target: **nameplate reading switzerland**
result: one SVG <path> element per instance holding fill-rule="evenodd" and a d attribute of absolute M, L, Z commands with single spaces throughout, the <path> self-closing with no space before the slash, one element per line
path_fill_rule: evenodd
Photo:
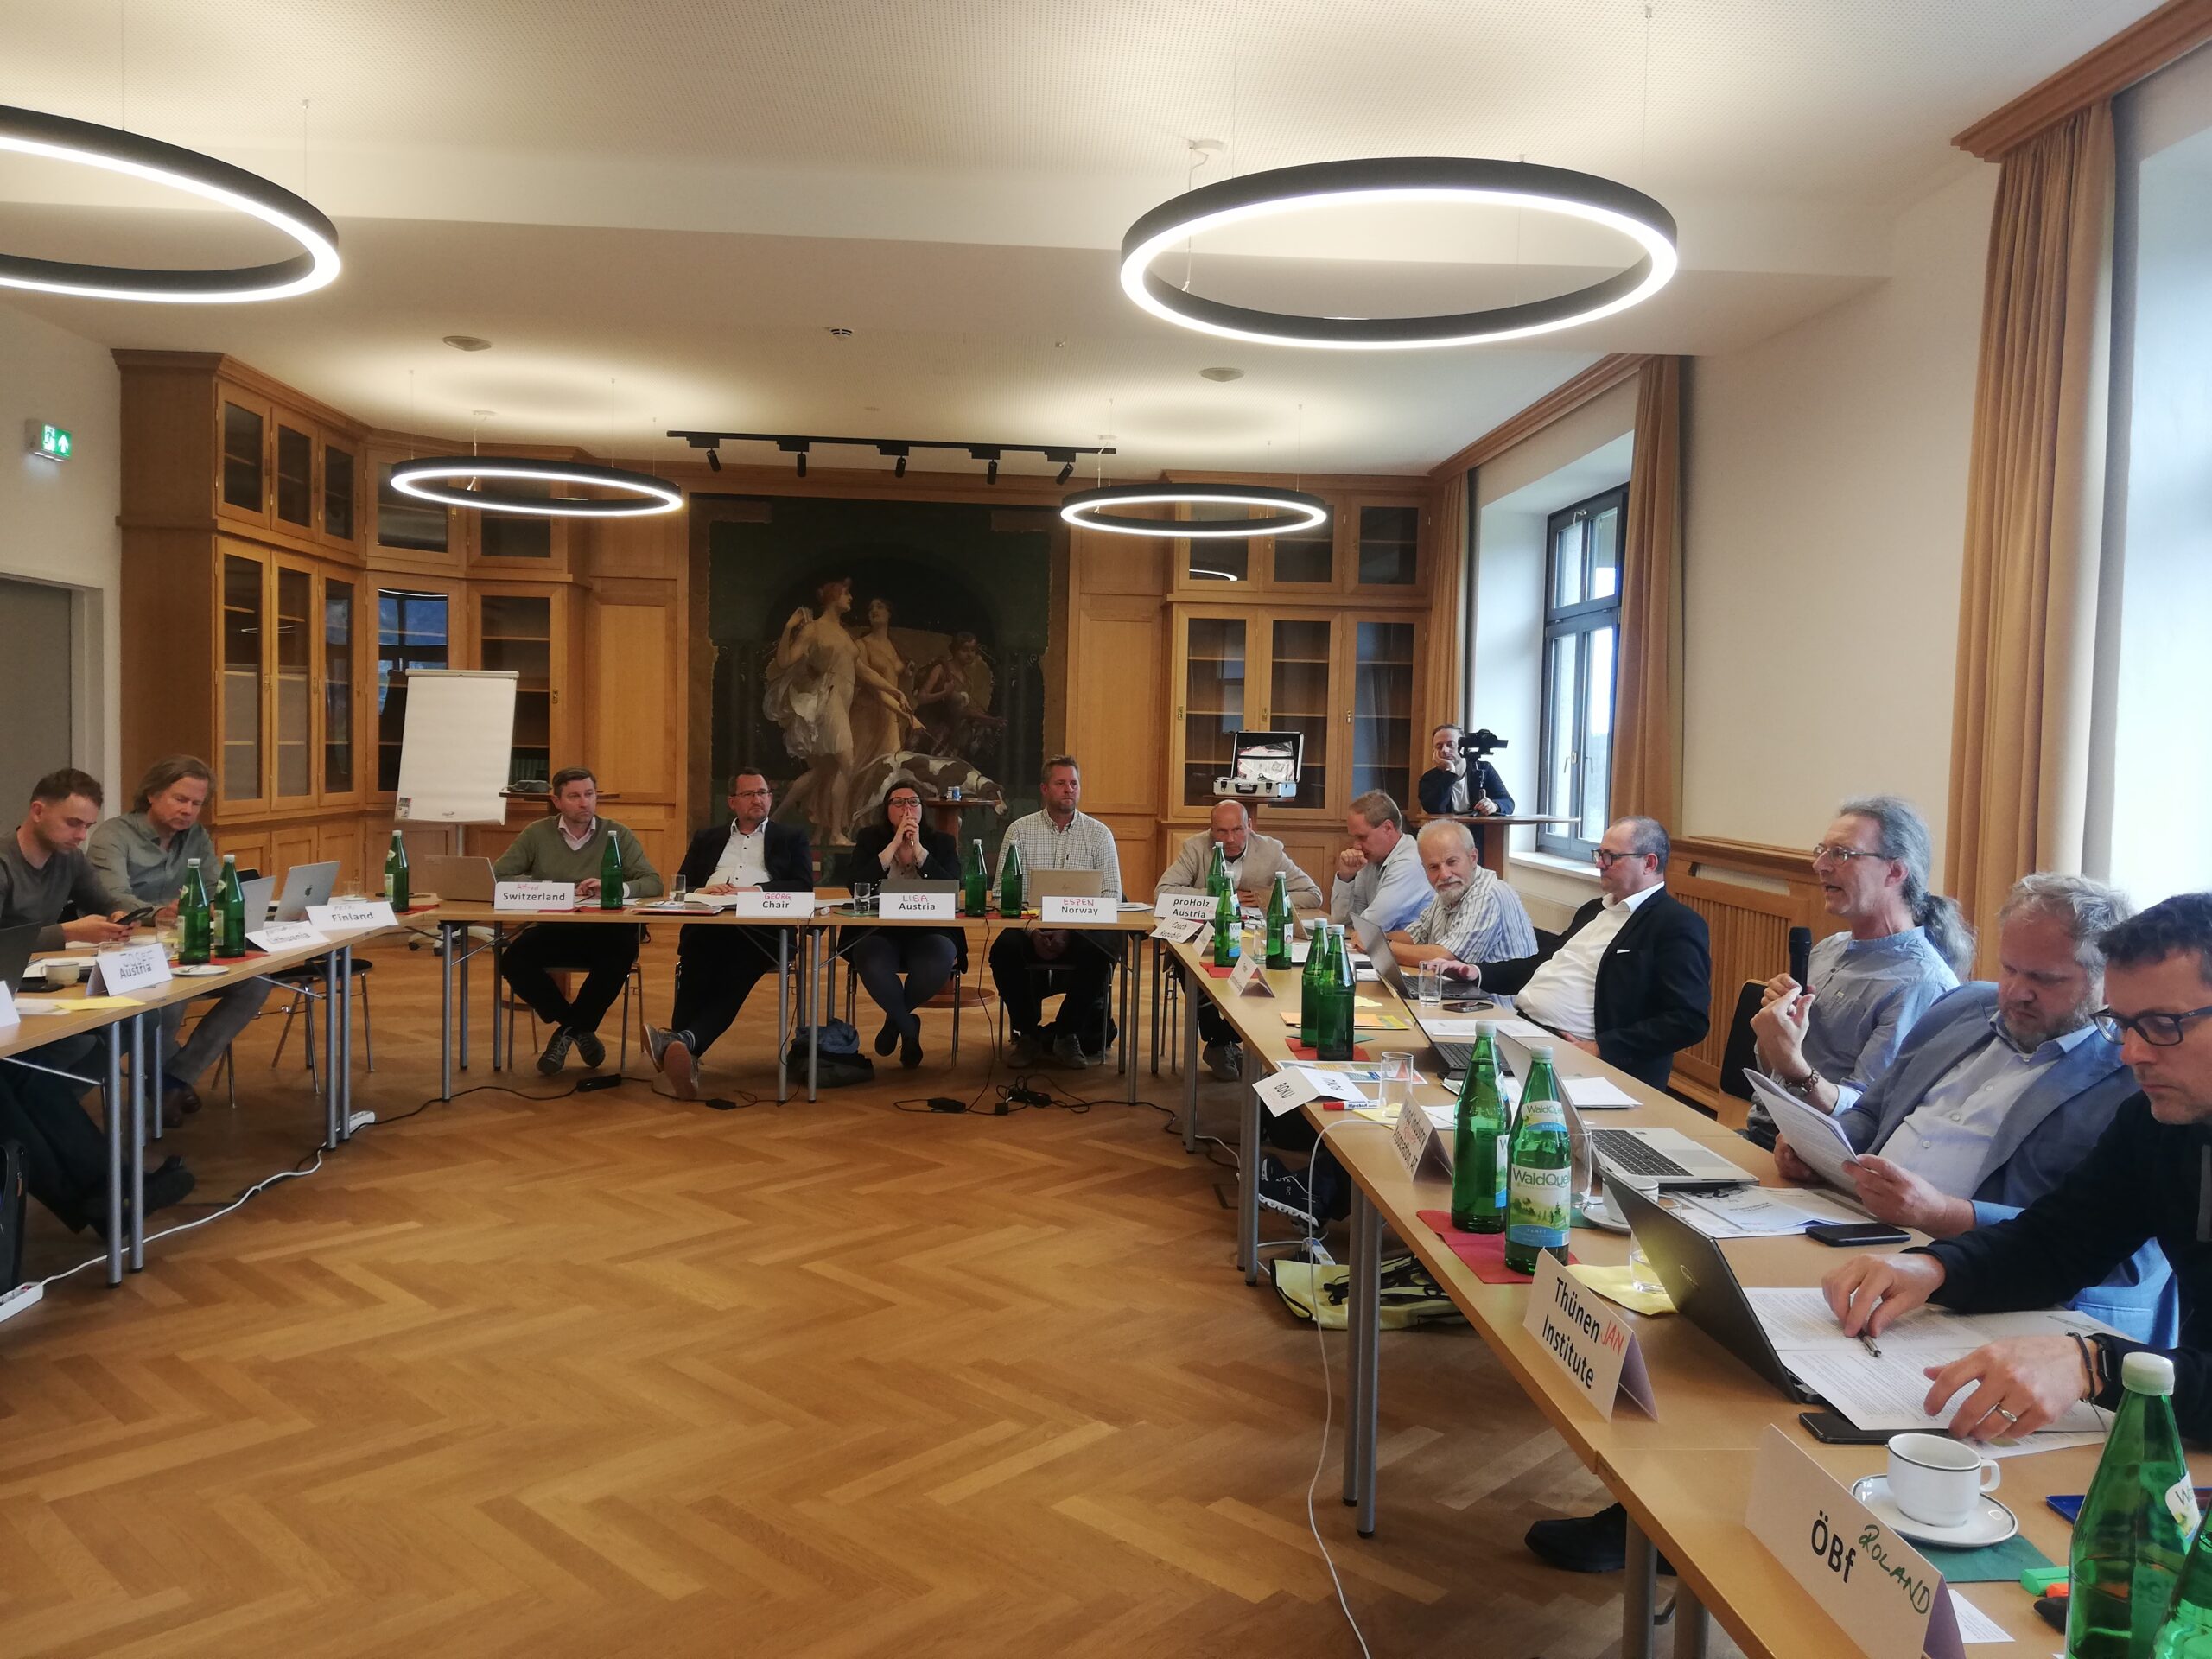
<path fill-rule="evenodd" d="M 500 880 L 494 884 L 493 906 L 496 910 L 533 912 L 569 911 L 576 907 L 576 887 L 575 883 L 519 880 Z"/>
<path fill-rule="evenodd" d="M 1042 899 L 1040 919 L 1046 923 L 1096 923 L 1113 920 L 1119 908 L 1116 901 L 1104 896 L 1047 896 Z"/>
<path fill-rule="evenodd" d="M 1571 1276 L 1558 1258 L 1547 1251 L 1539 1257 L 1523 1326 L 1605 1419 L 1611 1421 L 1618 1396 L 1624 1393 L 1655 1421 L 1658 1414 L 1646 1366 L 1634 1332 L 1604 1300 Z"/>
<path fill-rule="evenodd" d="M 1919 1654 L 1929 1659 L 1961 1659 L 1963 1645 L 1956 1610 L 1942 1574 L 1912 1546 L 1881 1522 L 1777 1427 L 1769 1427 L 1758 1450 L 1745 1523 L 1755 1540 L 1769 1551 L 1863 1652 L 1870 1655 Z"/>

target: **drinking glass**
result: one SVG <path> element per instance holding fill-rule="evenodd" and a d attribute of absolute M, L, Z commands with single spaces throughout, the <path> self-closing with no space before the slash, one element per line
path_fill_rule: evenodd
<path fill-rule="evenodd" d="M 1425 1012 L 1441 1013 L 1445 977 L 1441 963 L 1435 959 L 1426 959 L 1416 964 L 1415 977 L 1417 1002 Z"/>
<path fill-rule="evenodd" d="M 1589 1135 L 1581 1117 L 1562 1088 L 1560 1103 L 1568 1135 L 1571 1167 L 1571 1215 L 1580 1213 L 1590 1197 L 1592 1178 L 1592 1152 Z"/>
<path fill-rule="evenodd" d="M 1412 1054 L 1405 1052 L 1386 1052 L 1380 1056 L 1376 1066 L 1378 1076 L 1378 1103 L 1395 1116 L 1401 1108 L 1413 1100 L 1414 1071 Z"/>
<path fill-rule="evenodd" d="M 1631 1249 L 1628 1262 L 1630 1287 L 1643 1294 L 1663 1294 L 1664 1287 L 1649 1263 L 1639 1240 L 1631 1233 Z"/>
<path fill-rule="evenodd" d="M 678 874 L 672 877 L 670 890 L 670 896 L 672 902 L 680 904 L 687 901 L 690 893 L 690 882 L 684 875 Z"/>
<path fill-rule="evenodd" d="M 875 913 L 878 883 L 855 881 L 851 886 L 854 912 L 857 915 L 868 915 Z"/>

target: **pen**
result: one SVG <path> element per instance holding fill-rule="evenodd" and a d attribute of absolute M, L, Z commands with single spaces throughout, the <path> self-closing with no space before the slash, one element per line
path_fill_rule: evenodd
<path fill-rule="evenodd" d="M 1881 1358 L 1881 1351 L 1868 1333 L 1861 1332 L 1858 1339 L 1872 1357 Z"/>

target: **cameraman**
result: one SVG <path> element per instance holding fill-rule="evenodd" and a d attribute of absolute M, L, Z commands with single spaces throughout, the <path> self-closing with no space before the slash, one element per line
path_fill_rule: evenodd
<path fill-rule="evenodd" d="M 1511 815 L 1516 804 L 1495 767 L 1484 758 L 1470 759 L 1462 753 L 1462 728 L 1442 723 L 1432 734 L 1432 767 L 1418 779 L 1417 797 L 1422 810 L 1430 816 Z M 1474 747 L 1484 752 L 1506 745 L 1486 730 L 1478 734 Z M 1477 856 L 1483 851 L 1481 830 L 1475 830 Z"/>

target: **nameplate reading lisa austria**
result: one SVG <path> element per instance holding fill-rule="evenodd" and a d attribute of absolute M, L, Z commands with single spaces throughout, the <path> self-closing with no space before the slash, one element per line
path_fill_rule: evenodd
<path fill-rule="evenodd" d="M 1759 1447 L 1745 1525 L 1863 1652 L 1870 1655 L 1919 1654 L 1929 1659 L 1962 1659 L 1963 1643 L 1955 1608 L 1942 1574 L 1914 1548 L 1885 1525 L 1776 1427 L 1769 1427 Z"/>
<path fill-rule="evenodd" d="M 957 918 L 956 896 L 949 893 L 903 890 L 887 890 L 879 896 L 879 915 L 887 918 L 913 918 L 953 920 Z"/>
<path fill-rule="evenodd" d="M 1604 1300 L 1573 1279 L 1558 1258 L 1548 1252 L 1539 1256 L 1523 1325 L 1606 1421 L 1611 1418 L 1618 1395 L 1625 1393 L 1648 1416 L 1657 1419 L 1656 1399 L 1640 1348 L 1633 1332 Z"/>

